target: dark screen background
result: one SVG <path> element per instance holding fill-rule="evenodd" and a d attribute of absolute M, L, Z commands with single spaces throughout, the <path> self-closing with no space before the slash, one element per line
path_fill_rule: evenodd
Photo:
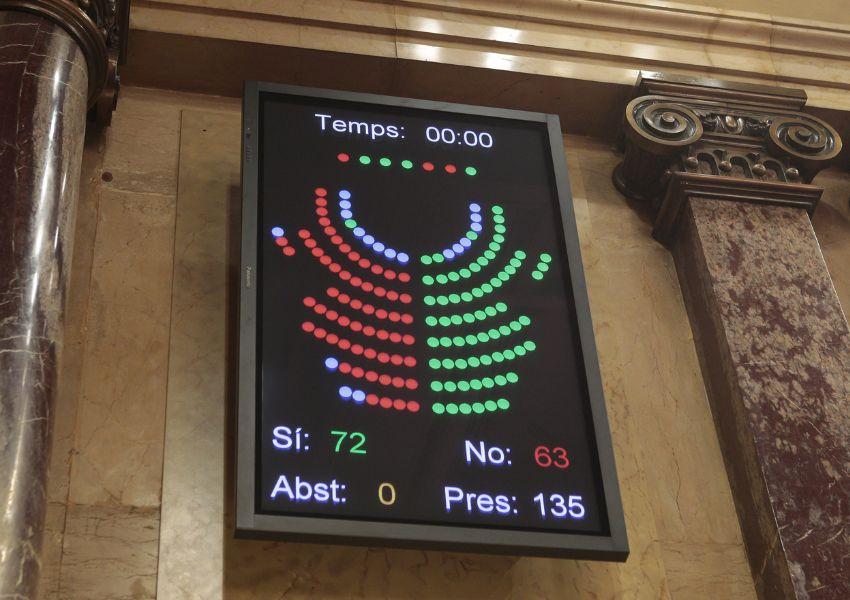
<path fill-rule="evenodd" d="M 257 368 L 258 372 L 258 511 L 264 513 L 578 532 L 607 533 L 608 529 L 558 203 L 545 124 L 460 114 L 264 93 L 260 96 L 260 139 Z M 375 237 L 410 255 L 411 283 L 404 285 L 364 272 L 338 253 L 317 223 L 314 188 L 327 188 L 331 223 L 354 249 L 374 261 L 399 271 L 398 263 L 380 260 L 344 227 L 336 204 L 339 189 L 350 190 L 355 219 Z M 424 341 L 447 328 L 425 326 L 424 316 L 467 312 L 498 301 L 507 303 L 509 312 L 462 328 L 464 332 L 476 332 L 526 314 L 532 325 L 506 338 L 472 347 L 433 350 Z M 421 275 L 461 268 L 481 253 L 493 234 L 490 206 L 503 206 L 507 230 L 502 251 L 479 275 L 452 285 L 424 286 Z M 311 255 L 297 235 L 305 227 L 330 255 L 352 273 L 412 295 L 412 304 L 390 303 L 342 282 Z M 423 305 L 424 295 L 467 289 L 490 279 L 518 248 L 528 253 L 522 267 L 505 285 L 480 300 L 444 307 Z M 302 331 L 301 322 L 307 319 L 356 343 L 417 356 L 415 369 L 385 365 L 342 351 Z M 313 313 L 301 301 L 311 295 L 336 310 L 374 325 L 415 335 L 417 344 L 405 347 L 356 334 Z M 428 357 L 460 357 L 503 349 L 527 339 L 534 340 L 537 350 L 513 361 L 475 369 L 434 371 L 428 367 Z M 345 485 L 345 503 L 294 502 L 281 493 L 273 500 L 270 493 L 281 475 L 314 483 L 335 481 Z M 466 492 L 516 497 L 510 516 L 443 509 L 445 485 L 460 487 Z M 397 390 L 328 371 L 323 364 L 328 355 L 381 372 L 418 379 L 417 391 Z M 419 255 L 449 246 L 468 230 L 470 202 L 481 204 L 484 230 L 472 247 L 453 261 L 429 267 L 420 264 Z M 429 381 L 489 376 L 510 370 L 520 375 L 518 384 L 479 392 L 434 393 L 428 386 Z M 413 313 L 416 321 L 409 326 L 372 319 L 325 296 L 329 285 L 381 307 Z M 404 139 L 386 139 L 320 129 L 317 111 L 341 119 L 403 126 Z M 542 518 L 533 497 L 540 493 L 582 496 L 587 513 L 583 520 Z M 495 144 L 489 149 L 427 142 L 424 131 L 429 125 L 491 133 Z M 414 413 L 343 401 L 337 391 L 343 385 L 419 402 L 422 409 Z M 466 415 L 433 414 L 433 402 L 510 399 L 510 410 Z M 464 439 L 510 449 L 511 466 L 485 466 L 465 463 Z M 306 453 L 274 448 L 272 431 L 279 425 L 308 432 Z M 537 466 L 533 452 L 540 445 L 565 447 L 572 464 L 565 470 Z M 366 455 L 335 452 L 334 430 L 364 433 Z M 298 253 L 284 257 L 270 230 L 281 226 Z M 542 251 L 554 258 L 542 282 L 529 277 Z M 378 502 L 378 485 L 389 481 L 397 492 L 392 507 Z M 351 155 L 352 161 L 343 165 L 336 158 L 341 151 Z M 361 153 L 374 158 L 367 167 L 356 161 Z M 376 163 L 382 155 L 394 163 L 385 169 Z M 403 158 L 415 163 L 409 172 L 398 165 Z M 435 163 L 433 173 L 421 169 L 423 160 Z M 442 170 L 447 162 L 459 167 L 454 175 Z M 476 166 L 475 177 L 462 172 L 466 165 Z"/>

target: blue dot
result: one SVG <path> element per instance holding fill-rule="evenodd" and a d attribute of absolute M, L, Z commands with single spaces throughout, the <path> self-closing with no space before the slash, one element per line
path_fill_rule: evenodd
<path fill-rule="evenodd" d="M 483 227 L 480 223 L 472 223 L 471 226 L 471 230 L 477 233 L 482 231 Z"/>
<path fill-rule="evenodd" d="M 391 248 L 387 248 L 384 250 L 384 254 L 387 258 L 391 259 L 395 258 L 397 254 L 395 250 Z"/>
<path fill-rule="evenodd" d="M 338 365 L 339 364 L 337 359 L 333 357 L 328 357 L 325 361 L 325 365 L 328 370 L 334 371 L 337 369 Z"/>
<path fill-rule="evenodd" d="M 375 251 L 380 253 L 384 251 L 385 247 L 384 243 L 379 242 L 375 242 L 373 246 L 372 246 Z"/>
<path fill-rule="evenodd" d="M 339 394 L 343 399 L 347 399 L 351 397 L 353 393 L 352 389 L 347 386 L 343 386 L 339 388 Z"/>
<path fill-rule="evenodd" d="M 445 258 L 450 259 L 454 258 L 455 257 L 455 253 L 450 249 L 444 249 L 442 253 Z"/>
<path fill-rule="evenodd" d="M 366 397 L 366 393 L 364 391 L 360 390 L 354 390 L 352 396 L 353 400 L 358 403 L 360 403 L 364 402 Z"/>
<path fill-rule="evenodd" d="M 343 200 L 339 202 L 339 204 L 340 208 L 345 209 L 350 209 L 352 205 L 351 204 L 348 200 Z"/>
<path fill-rule="evenodd" d="M 480 207 L 477 203 L 471 203 L 469 207 L 470 211 L 476 213 L 480 212 L 481 208 Z"/>
<path fill-rule="evenodd" d="M 364 236 L 365 234 L 365 230 L 361 227 L 357 227 L 353 230 L 353 234 L 357 237 L 360 238 Z"/>
<path fill-rule="evenodd" d="M 453 244 L 452 249 L 456 254 L 461 254 L 464 252 L 464 248 L 460 243 L 457 243 Z"/>
<path fill-rule="evenodd" d="M 353 213 L 349 210 L 344 210 L 340 211 L 340 214 L 343 219 L 349 219 L 353 218 Z"/>
<path fill-rule="evenodd" d="M 408 263 L 409 259 L 409 256 L 405 253 L 402 252 L 397 254 L 397 259 L 400 263 L 404 264 Z"/>
<path fill-rule="evenodd" d="M 351 195 L 351 193 L 347 190 L 341 190 L 339 193 L 339 197 L 344 200 L 346 200 L 350 199 Z"/>
<path fill-rule="evenodd" d="M 368 234 L 363 236 L 362 241 L 366 244 L 371 246 L 371 245 L 375 243 L 375 238 L 371 235 Z"/>
<path fill-rule="evenodd" d="M 469 238 L 465 237 L 464 237 L 459 240 L 459 241 L 461 245 L 465 248 L 469 248 L 471 246 L 472 242 Z"/>
<path fill-rule="evenodd" d="M 482 221 L 482 217 L 479 213 L 474 213 L 470 215 L 470 218 L 472 222 L 480 222 Z"/>
<path fill-rule="evenodd" d="M 279 227 L 275 227 L 273 228 L 272 228 L 271 232 L 274 237 L 281 237 L 285 234 L 283 228 Z"/>

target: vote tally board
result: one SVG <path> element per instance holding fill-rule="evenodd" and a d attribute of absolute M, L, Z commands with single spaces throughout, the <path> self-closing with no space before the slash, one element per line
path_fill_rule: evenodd
<path fill-rule="evenodd" d="M 236 533 L 240 536 L 623 560 L 628 550 L 559 124 L 557 116 L 251 82 L 246 85 L 243 138 L 243 190 Z"/>

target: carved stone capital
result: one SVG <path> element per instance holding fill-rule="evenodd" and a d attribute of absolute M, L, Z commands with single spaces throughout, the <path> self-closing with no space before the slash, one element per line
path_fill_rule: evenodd
<path fill-rule="evenodd" d="M 840 153 L 842 145 L 838 133 L 822 120 L 799 111 L 805 100 L 787 90 L 775 90 L 729 83 L 722 87 L 720 82 L 702 82 L 656 75 L 642 76 L 636 87 L 636 97 L 626 106 L 621 143 L 626 156 L 614 172 L 614 183 L 620 192 L 634 200 L 659 202 L 675 173 L 710 175 L 725 178 L 792 184 L 809 183 L 815 175 Z M 663 92 L 647 94 L 641 93 L 646 91 Z"/>
<path fill-rule="evenodd" d="M 88 102 L 92 115 L 98 122 L 108 125 L 116 104 L 120 81 L 118 74 L 118 64 L 123 62 L 126 51 L 129 17 L 129 0 L 0 0 L 0 10 L 14 10 L 31 12 L 52 20 L 65 29 L 77 42 L 86 59 L 88 74 Z"/>

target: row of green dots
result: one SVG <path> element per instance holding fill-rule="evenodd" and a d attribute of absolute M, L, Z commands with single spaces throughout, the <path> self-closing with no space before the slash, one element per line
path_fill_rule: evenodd
<path fill-rule="evenodd" d="M 517 383 L 520 377 L 514 372 L 508 372 L 504 374 L 498 374 L 493 377 L 475 378 L 467 380 L 449 381 L 431 381 L 430 386 L 431 390 L 435 392 L 446 392 L 453 393 L 457 391 L 463 392 L 474 391 L 479 391 L 483 389 L 491 389 Z"/>
<path fill-rule="evenodd" d="M 549 270 L 552 260 L 552 256 L 547 253 L 542 253 L 539 258 L 539 261 L 531 275 L 532 278 L 539 281 L 543 279 L 545 273 Z"/>
<path fill-rule="evenodd" d="M 484 402 L 464 403 L 434 403 L 431 410 L 436 414 L 440 415 L 445 414 L 455 415 L 460 413 L 466 415 L 474 413 L 481 414 L 485 412 L 494 412 L 498 410 L 506 410 L 510 407 L 510 403 L 506 398 L 501 398 L 497 400 L 488 400 Z"/>
<path fill-rule="evenodd" d="M 451 304 L 457 304 L 463 302 L 469 302 L 477 298 L 481 298 L 508 282 L 522 265 L 522 261 L 526 258 L 526 253 L 521 250 L 517 250 L 512 258 L 506 266 L 486 283 L 459 294 L 455 293 L 437 296 L 427 295 L 423 299 L 426 305 L 431 306 L 437 305 L 444 306 Z"/>
<path fill-rule="evenodd" d="M 520 331 L 531 323 L 531 319 L 524 315 L 506 325 L 473 334 L 468 334 L 464 336 L 459 335 L 451 337 L 447 336 L 437 337 L 427 337 L 427 344 L 433 348 L 437 348 L 441 346 L 445 348 L 471 346 L 496 340 Z"/>
<path fill-rule="evenodd" d="M 504 235 L 506 229 L 503 222 L 494 226 L 495 233 L 486 251 L 474 261 L 462 269 L 434 276 L 427 275 L 422 278 L 423 283 L 430 286 L 435 283 L 444 284 L 470 277 L 475 273 L 480 272 L 482 268 L 487 266 L 496 256 L 505 240 Z M 421 257 L 421 262 L 426 265 L 445 262 L 445 258 L 441 253 Z M 493 215 L 503 217 L 503 208 L 496 205 L 491 208 Z M 477 238 L 469 238 L 473 241 Z"/>
<path fill-rule="evenodd" d="M 480 366 L 489 366 L 495 363 L 499 363 L 513 360 L 535 350 L 537 345 L 534 342 L 529 340 L 521 344 L 516 345 L 511 349 L 507 349 L 477 356 L 473 356 L 466 358 L 445 358 L 441 359 L 435 358 L 431 358 L 428 363 L 430 368 L 436 370 L 441 369 L 458 369 L 463 370 L 467 368 L 476 368 Z"/>
<path fill-rule="evenodd" d="M 483 321 L 500 313 L 505 313 L 508 309 L 506 304 L 502 302 L 498 302 L 494 305 L 490 306 L 470 312 L 437 317 L 432 315 L 426 316 L 425 323 L 429 326 L 434 326 L 438 325 L 446 327 L 451 326 L 458 326 L 462 324 L 471 324 L 479 321 Z"/>

